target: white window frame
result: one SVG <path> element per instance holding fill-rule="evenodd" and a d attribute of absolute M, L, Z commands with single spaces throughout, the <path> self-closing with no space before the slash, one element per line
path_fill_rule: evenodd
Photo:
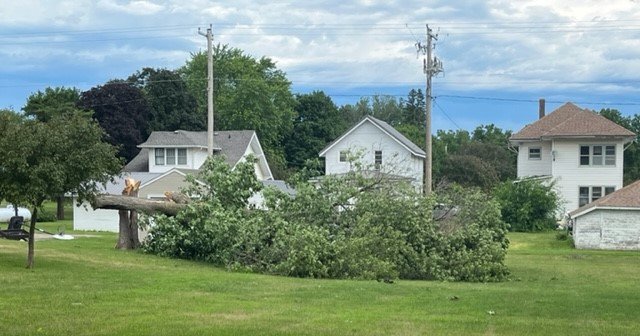
<path fill-rule="evenodd" d="M 187 165 L 187 149 L 185 148 L 177 148 L 177 156 L 176 154 L 177 161 L 177 165 Z"/>
<path fill-rule="evenodd" d="M 591 145 L 579 145 L 579 166 L 586 167 L 616 167 L 616 155 L 617 150 L 616 145 L 606 144 L 595 144 Z M 588 153 L 586 154 L 583 153 L 583 148 L 588 148 Z M 586 164 L 583 163 L 583 159 L 588 159 L 588 163 Z M 612 149 L 613 153 L 614 154 L 610 154 Z"/>
<path fill-rule="evenodd" d="M 374 153 L 374 165 L 375 169 L 380 169 L 381 165 L 382 167 L 383 159 L 383 151 L 381 150 L 375 150 Z"/>
<path fill-rule="evenodd" d="M 339 162 L 347 162 L 348 159 L 348 155 L 349 151 L 347 150 L 341 150 L 339 153 Z"/>
<path fill-rule="evenodd" d="M 579 207 L 581 207 L 607 195 L 615 191 L 615 186 L 579 186 L 578 189 L 579 189 L 578 202 Z M 588 194 L 581 194 L 582 189 L 586 189 L 588 190 Z"/>
<path fill-rule="evenodd" d="M 160 166 L 165 165 L 165 152 L 164 148 L 155 148 L 154 152 L 154 156 L 155 160 L 154 159 L 155 165 Z"/>
<path fill-rule="evenodd" d="M 176 163 L 176 152 L 175 148 L 165 148 L 165 164 L 168 165 L 175 165 Z"/>
<path fill-rule="evenodd" d="M 531 160 L 541 160 L 541 153 L 542 155 L 541 147 L 529 147 L 528 150 L 528 159 Z M 534 153 L 532 153 L 532 150 L 534 150 Z M 535 150 L 537 150 L 537 153 L 535 153 Z"/>

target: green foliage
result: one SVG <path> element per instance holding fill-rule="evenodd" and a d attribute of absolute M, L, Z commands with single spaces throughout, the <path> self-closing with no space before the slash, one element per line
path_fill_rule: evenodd
<path fill-rule="evenodd" d="M 556 216 L 559 210 L 560 205 L 560 199 L 554 189 L 553 184 L 547 184 L 534 180 L 530 179 L 514 182 L 504 182 L 495 189 L 495 197 L 500 202 L 502 209 L 502 217 L 504 221 L 510 224 L 512 231 L 540 231 L 554 228 L 556 225 Z"/>
<path fill-rule="evenodd" d="M 89 118 L 91 113 L 77 109 L 77 105 L 80 98 L 80 91 L 75 88 L 56 87 L 56 88 L 47 87 L 44 92 L 39 91 L 29 96 L 26 104 L 22 109 L 26 116 L 33 117 L 39 121 L 46 122 L 50 121 L 53 117 L 69 114 L 81 114 Z"/>
<path fill-rule="evenodd" d="M 501 220 L 498 204 L 476 190 L 456 190 L 456 204 L 461 210 L 457 217 L 446 222 L 433 220 L 432 213 L 435 199 L 419 195 L 413 187 L 402 182 L 387 180 L 380 174 L 366 176 L 361 172 L 352 172 L 343 177 L 326 176 L 315 185 L 298 180 L 295 198 L 271 187 L 263 190 L 267 210 L 249 210 L 246 201 L 258 188 L 250 163 L 241 163 L 231 170 L 224 161 L 214 159 L 207 163 L 199 180 L 205 183 L 204 187 L 196 182 L 190 192 L 195 193 L 200 201 L 189 205 L 175 217 L 155 216 L 150 239 L 143 245 L 146 251 L 160 255 L 206 261 L 232 269 L 300 277 L 380 279 L 385 278 L 430 279 L 472 281 L 500 281 L 509 273 L 503 263 L 508 243 L 505 236 L 506 226 Z"/>
<path fill-rule="evenodd" d="M 271 59 L 265 57 L 257 59 L 245 54 L 242 50 L 224 45 L 219 45 L 214 48 L 214 80 L 215 130 L 236 130 L 249 129 L 257 132 L 274 174 L 279 175 L 286 167 L 284 151 L 281 145 L 286 135 L 291 131 L 295 114 L 294 109 L 295 101 L 290 90 L 290 83 L 283 72 L 279 70 Z M 198 102 L 198 110 L 201 115 L 206 115 L 207 106 L 206 101 L 207 55 L 203 51 L 192 55 L 191 59 L 178 71 L 187 83 L 187 88 Z"/>
<path fill-rule="evenodd" d="M 145 94 L 149 102 L 151 108 L 149 116 L 149 131 L 172 131 L 176 130 L 199 131 L 206 129 L 206 113 L 202 113 L 197 107 L 197 102 L 193 94 L 187 90 L 187 85 L 178 72 L 173 70 L 163 69 L 144 68 L 130 76 L 128 80 L 135 83 L 137 87 L 141 88 Z"/>
<path fill-rule="evenodd" d="M 302 168 L 306 161 L 317 158 L 319 152 L 329 143 L 334 140 L 344 132 L 347 128 L 345 121 L 340 115 L 337 108 L 329 96 L 321 91 L 315 91 L 309 94 L 299 94 L 295 97 L 297 103 L 295 109 L 297 116 L 294 121 L 292 130 L 287 136 L 284 143 L 284 147 L 288 166 L 298 169 Z"/>
<path fill-rule="evenodd" d="M 128 163 L 140 150 L 137 146 L 146 140 L 149 134 L 149 116 L 152 110 L 143 91 L 133 84 L 119 80 L 109 82 L 104 85 L 95 87 L 82 93 L 79 104 L 82 109 L 94 111 L 94 117 L 106 133 L 106 140 L 111 144 L 119 148 L 118 156 L 124 158 Z"/>

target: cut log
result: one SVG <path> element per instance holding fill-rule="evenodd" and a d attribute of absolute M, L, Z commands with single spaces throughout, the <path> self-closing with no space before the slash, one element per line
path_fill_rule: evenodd
<path fill-rule="evenodd" d="M 185 204 L 180 204 L 172 202 L 151 200 L 134 197 L 115 195 L 98 195 L 92 204 L 93 209 L 135 210 L 148 214 L 154 214 L 161 213 L 170 216 L 174 216 L 187 205 Z"/>

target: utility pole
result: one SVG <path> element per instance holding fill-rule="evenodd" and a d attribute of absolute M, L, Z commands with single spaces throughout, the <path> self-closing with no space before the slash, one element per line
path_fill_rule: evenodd
<path fill-rule="evenodd" d="M 442 63 L 433 55 L 433 40 L 437 40 L 437 33 L 435 36 L 427 23 L 426 28 L 427 45 L 426 46 L 418 42 L 416 45 L 419 53 L 426 54 L 426 59 L 423 59 L 423 71 L 426 76 L 425 127 L 425 145 L 426 159 L 424 165 L 423 192 L 425 196 L 431 194 L 432 188 L 432 147 L 431 124 L 432 85 L 432 77 L 441 72 L 442 72 Z"/>
<path fill-rule="evenodd" d="M 213 41 L 212 26 L 210 23 L 210 27 L 207 30 L 206 34 L 201 32 L 200 28 L 198 28 L 198 33 L 203 36 L 207 37 L 207 61 L 208 67 L 207 71 L 208 81 L 207 91 L 208 121 L 207 137 L 208 141 L 208 146 L 207 148 L 209 157 L 213 154 L 214 121 L 213 114 L 214 114 L 213 97 L 213 45 L 212 47 Z"/>

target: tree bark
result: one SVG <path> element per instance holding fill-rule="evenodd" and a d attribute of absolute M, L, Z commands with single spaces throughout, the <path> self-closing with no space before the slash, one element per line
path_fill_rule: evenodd
<path fill-rule="evenodd" d="M 56 216 L 57 220 L 64 220 L 64 202 L 65 200 L 64 195 L 61 195 L 56 198 L 57 207 L 57 211 Z"/>
<path fill-rule="evenodd" d="M 114 195 L 98 195 L 92 204 L 93 209 L 135 210 L 148 214 L 161 213 L 170 216 L 174 216 L 187 205 L 164 201 L 158 201 L 126 196 Z"/>
<path fill-rule="evenodd" d="M 28 253 L 27 264 L 26 268 L 31 270 L 34 266 L 34 248 L 35 238 L 34 240 L 38 208 L 39 207 L 34 207 L 33 210 L 30 222 L 29 234 L 28 243 Z"/>
<path fill-rule="evenodd" d="M 138 235 L 137 215 L 137 211 L 133 210 L 118 210 L 119 218 L 119 239 L 116 248 L 121 249 L 135 249 L 139 247 L 140 243 Z M 123 195 L 123 197 L 136 198 L 137 200 L 138 190 L 133 190 L 129 194 Z M 127 191 L 123 191 L 124 194 Z"/>

